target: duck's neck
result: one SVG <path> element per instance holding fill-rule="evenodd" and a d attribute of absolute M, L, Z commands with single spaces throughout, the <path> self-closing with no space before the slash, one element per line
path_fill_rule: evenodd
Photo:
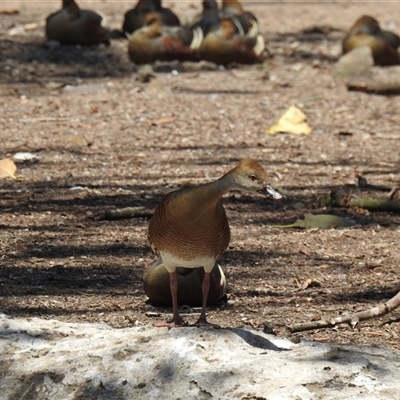
<path fill-rule="evenodd" d="M 67 8 L 73 5 L 76 5 L 75 0 L 62 0 L 62 8 Z"/>
<path fill-rule="evenodd" d="M 238 189 L 238 186 L 235 181 L 233 176 L 229 173 L 224 175 L 224 176 L 217 180 L 197 187 L 198 193 L 199 191 L 197 198 L 201 201 L 207 201 L 210 205 L 215 204 L 219 201 L 222 196 L 227 193 L 231 190 Z"/>
<path fill-rule="evenodd" d="M 160 11 L 162 7 L 161 6 L 161 0 L 139 0 L 139 1 L 136 8 L 142 9 L 148 11 Z"/>
<path fill-rule="evenodd" d="M 212 12 L 217 14 L 218 16 L 218 6 L 215 0 L 207 0 L 203 1 L 203 10 L 207 10 L 212 11 Z"/>
<path fill-rule="evenodd" d="M 197 186 L 190 187 L 183 189 L 178 197 L 183 200 L 183 204 L 190 208 L 196 208 L 200 207 L 203 208 L 207 205 L 211 207 L 218 203 L 221 197 L 232 189 L 232 185 L 229 181 L 229 177 L 225 176 L 218 180 L 208 183 Z"/>

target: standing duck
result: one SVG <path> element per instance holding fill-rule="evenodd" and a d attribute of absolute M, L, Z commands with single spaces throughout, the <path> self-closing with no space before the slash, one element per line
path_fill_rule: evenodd
<path fill-rule="evenodd" d="M 148 237 L 153 251 L 159 254 L 166 269 L 169 273 L 172 299 L 173 315 L 171 320 L 165 322 L 157 323 L 156 326 L 181 326 L 185 324 L 178 311 L 178 287 L 177 268 L 204 268 L 204 278 L 202 284 L 202 307 L 201 314 L 195 325 L 200 326 L 212 325 L 206 320 L 206 309 L 210 285 L 211 273 L 217 259 L 228 247 L 230 240 L 230 227 L 220 198 L 231 190 L 246 190 L 260 193 L 271 199 L 277 200 L 283 197 L 279 193 L 273 190 L 268 182 L 268 176 L 259 163 L 252 159 L 246 158 L 235 167 L 216 181 L 192 187 L 185 187 L 167 194 L 156 209 L 148 227 Z"/>
<path fill-rule="evenodd" d="M 147 14 L 152 13 L 158 13 L 164 26 L 180 26 L 180 22 L 178 16 L 171 10 L 167 8 L 162 7 L 161 0 L 138 0 L 137 4 L 133 9 L 129 10 L 125 13 L 122 29 L 125 34 L 131 34 L 135 31 L 143 27 L 146 23 L 146 18 Z"/>
<path fill-rule="evenodd" d="M 138 64 L 143 64 L 152 63 L 156 61 L 188 60 L 195 59 L 197 55 L 197 50 L 201 44 L 202 38 L 201 30 L 199 29 L 193 31 L 183 27 L 178 27 L 164 26 L 161 17 L 158 13 L 151 13 L 146 16 L 146 25 L 133 33 L 128 42 L 128 53 L 131 61 Z"/>
<path fill-rule="evenodd" d="M 69 45 L 95 45 L 103 43 L 108 45 L 110 33 L 106 27 L 105 18 L 97 12 L 90 10 L 80 9 L 74 0 L 62 0 L 62 9 L 48 16 L 46 20 L 45 32 L 48 39 L 58 41 L 62 44 Z"/>
<path fill-rule="evenodd" d="M 144 290 L 149 300 L 163 306 L 171 306 L 172 302 L 170 286 L 170 279 L 169 274 L 161 259 L 159 259 L 147 267 L 144 273 L 143 279 L 144 283 Z M 185 268 L 176 268 L 178 286 L 177 299 L 178 305 L 202 306 L 202 284 L 204 277 L 204 268 L 195 268 L 191 269 Z M 222 269 L 217 263 L 211 271 L 210 280 L 210 288 L 207 300 L 208 305 L 216 303 L 225 296 L 227 289 L 226 279 Z"/>
<path fill-rule="evenodd" d="M 342 45 L 343 54 L 344 54 L 359 46 L 370 46 L 375 65 L 386 66 L 400 64 L 400 55 L 398 51 L 400 44 L 400 37 L 393 32 L 387 31 L 381 29 L 377 20 L 371 16 L 365 15 L 357 20 L 343 40 Z"/>
<path fill-rule="evenodd" d="M 243 35 L 245 34 L 238 33 L 236 22 L 231 18 L 223 18 L 220 22 L 218 29 L 214 30 L 207 34 L 202 43 L 199 50 L 202 59 L 216 63 L 225 65 L 234 62 L 245 64 L 252 64 L 260 61 L 265 53 L 265 43 L 261 33 Z"/>

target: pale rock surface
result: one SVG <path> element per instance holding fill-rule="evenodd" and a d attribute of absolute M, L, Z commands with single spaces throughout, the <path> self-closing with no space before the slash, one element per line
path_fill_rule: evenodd
<path fill-rule="evenodd" d="M 0 314 L 0 399 L 16 399 L 42 400 L 95 399 L 113 400 L 118 399 L 266 399 L 270 400 L 295 399 L 299 400 L 332 399 L 400 399 L 400 353 L 395 350 L 372 346 L 358 346 L 304 342 L 296 344 L 281 338 L 259 332 L 237 328 L 227 329 L 202 329 L 194 327 L 167 330 L 150 326 L 116 329 L 103 324 L 68 323 L 52 320 L 10 318 Z"/>
<path fill-rule="evenodd" d="M 346 79 L 363 76 L 364 77 L 369 75 L 374 64 L 371 48 L 367 46 L 360 46 L 355 48 L 349 52 L 341 56 L 337 62 L 334 66 L 334 72 L 336 77 L 346 80 Z"/>

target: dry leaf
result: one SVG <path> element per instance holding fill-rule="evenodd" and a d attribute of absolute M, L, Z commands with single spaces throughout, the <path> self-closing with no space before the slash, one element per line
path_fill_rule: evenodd
<path fill-rule="evenodd" d="M 17 170 L 17 168 L 13 160 L 8 158 L 9 159 L 6 159 L 0 160 L 0 178 L 4 178 L 9 177 L 16 179 L 15 175 L 14 175 Z"/>
<path fill-rule="evenodd" d="M 294 106 L 291 106 L 281 117 L 278 122 L 266 130 L 266 133 L 270 134 L 281 133 L 289 133 L 299 135 L 303 134 L 308 135 L 312 133 L 312 131 L 306 120 L 307 120 L 306 116 L 301 110 Z"/>
<path fill-rule="evenodd" d="M 306 249 L 302 249 L 299 251 L 302 255 L 303 254 L 307 256 L 310 256 L 311 254 L 312 253 L 308 250 Z"/>
<path fill-rule="evenodd" d="M 110 303 L 112 306 L 121 310 L 125 310 L 126 308 L 125 306 L 119 303 L 112 301 L 110 301 Z"/>
<path fill-rule="evenodd" d="M 13 155 L 13 160 L 17 162 L 25 162 L 29 161 L 31 162 L 38 161 L 39 157 L 36 155 L 29 152 L 17 152 L 17 153 Z"/>
<path fill-rule="evenodd" d="M 310 278 L 309 278 L 304 281 L 300 283 L 298 283 L 298 287 L 301 289 L 305 290 L 306 289 L 310 286 L 311 282 L 312 282 Z"/>
<path fill-rule="evenodd" d="M 91 129 L 92 128 L 92 124 L 88 124 L 80 122 L 79 121 L 76 125 L 77 128 Z"/>
<path fill-rule="evenodd" d="M 44 85 L 45 88 L 51 90 L 59 89 L 65 86 L 65 83 L 61 82 L 51 81 L 47 82 Z"/>
<path fill-rule="evenodd" d="M 331 267 L 330 266 L 329 264 L 323 264 L 319 265 L 319 268 L 323 269 L 327 269 Z"/>
<path fill-rule="evenodd" d="M 27 23 L 29 24 L 25 24 L 24 27 L 25 30 L 31 30 L 35 29 L 39 27 L 39 24 L 37 23 Z"/>
<path fill-rule="evenodd" d="M 312 279 L 308 278 L 303 281 L 298 278 L 294 278 L 294 280 L 298 288 L 304 290 L 310 287 L 320 287 L 322 284 L 319 280 L 314 278 Z"/>
<path fill-rule="evenodd" d="M 12 36 L 17 35 L 21 35 L 25 33 L 25 30 L 23 26 L 18 24 L 7 31 L 8 35 Z"/>
<path fill-rule="evenodd" d="M 152 125 L 159 125 L 164 124 L 171 123 L 175 120 L 174 119 L 173 117 L 163 117 L 158 119 L 152 120 L 148 120 L 147 122 Z"/>

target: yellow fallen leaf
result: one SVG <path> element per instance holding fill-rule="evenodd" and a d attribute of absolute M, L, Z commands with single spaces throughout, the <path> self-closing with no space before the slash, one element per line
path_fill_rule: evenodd
<path fill-rule="evenodd" d="M 278 122 L 266 130 L 266 133 L 271 134 L 280 133 L 289 133 L 299 135 L 303 134 L 308 135 L 312 133 L 312 130 L 306 121 L 307 119 L 304 113 L 299 109 L 295 106 L 290 106 L 288 110 L 282 115 Z"/>
<path fill-rule="evenodd" d="M 7 159 L 0 160 L 0 178 L 4 178 L 9 177 L 16 179 L 15 175 L 14 175 L 17 170 L 17 168 L 15 164 L 12 159 L 7 158 Z"/>

